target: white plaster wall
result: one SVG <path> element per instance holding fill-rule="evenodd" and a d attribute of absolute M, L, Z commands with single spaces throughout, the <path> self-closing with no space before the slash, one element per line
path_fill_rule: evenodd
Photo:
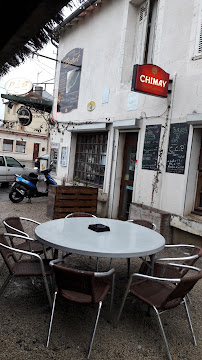
<path fill-rule="evenodd" d="M 150 124 L 160 124 L 165 125 L 168 100 L 147 95 L 139 94 L 137 110 L 127 112 L 127 99 L 130 92 L 133 65 L 135 60 L 135 41 L 137 22 L 137 8 L 129 6 L 129 0 L 109 0 L 89 16 L 69 30 L 62 32 L 60 41 L 59 54 L 60 60 L 73 48 L 80 47 L 84 49 L 81 77 L 78 109 L 66 114 L 56 113 L 56 108 L 59 74 L 59 66 L 57 66 L 56 76 L 54 106 L 54 117 L 59 121 L 69 122 L 73 121 L 112 122 L 116 120 L 120 120 L 140 118 L 141 124 L 138 140 L 138 159 L 134 186 L 133 201 L 151 206 L 152 184 L 155 172 L 141 169 L 145 127 Z M 161 0 L 159 2 L 154 49 L 154 63 L 170 73 L 171 77 L 176 79 L 173 87 L 171 109 L 169 113 L 168 129 L 165 136 L 164 147 L 162 173 L 159 178 L 158 192 L 154 196 L 154 207 L 176 214 L 183 214 L 186 194 L 186 189 L 192 189 L 195 182 L 195 176 L 191 177 L 187 188 L 187 181 L 190 158 L 195 153 L 187 152 L 185 175 L 165 173 L 167 152 L 169 137 L 169 127 L 171 123 L 186 122 L 186 115 L 195 112 L 202 113 L 202 87 L 201 83 L 202 69 L 202 58 L 193 62 L 199 7 L 199 0 Z M 112 173 L 109 177 L 111 166 L 112 143 L 110 141 L 108 156 L 107 181 L 109 185 L 110 178 L 113 183 L 111 189 L 116 189 L 110 193 L 110 209 L 116 214 L 112 203 L 114 200 L 117 208 L 119 193 L 118 186 L 120 179 L 121 160 L 120 156 L 116 156 L 118 164 L 112 166 Z M 109 103 L 102 105 L 102 96 L 106 88 L 110 89 Z M 92 100 L 96 101 L 96 109 L 92 112 L 87 112 L 87 103 Z M 65 142 L 70 145 L 70 136 L 65 134 Z M 189 149 L 193 139 L 191 134 L 188 144 Z M 61 174 L 65 173 L 65 169 L 59 169 Z M 116 132 L 114 141 L 118 145 Z M 190 207 L 190 197 L 188 202 Z M 55 135 L 57 139 L 59 135 Z"/>

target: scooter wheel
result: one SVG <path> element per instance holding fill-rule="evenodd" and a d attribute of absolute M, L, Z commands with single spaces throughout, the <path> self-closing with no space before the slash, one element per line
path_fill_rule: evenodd
<path fill-rule="evenodd" d="M 9 199 L 14 203 L 18 203 L 20 202 L 24 199 L 24 195 L 20 194 L 19 192 L 14 189 L 15 190 L 12 190 L 9 194 Z"/>

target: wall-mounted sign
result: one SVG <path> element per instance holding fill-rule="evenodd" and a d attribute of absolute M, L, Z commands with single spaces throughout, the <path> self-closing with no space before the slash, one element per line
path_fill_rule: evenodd
<path fill-rule="evenodd" d="M 142 169 L 151 170 L 156 171 L 157 169 L 158 154 L 159 150 L 159 145 L 161 129 L 161 125 L 147 125 L 146 127 L 145 134 L 144 145 L 142 163 Z"/>
<path fill-rule="evenodd" d="M 60 72 L 59 85 L 58 98 L 57 107 L 57 111 L 63 113 L 67 113 L 77 108 L 78 104 L 79 90 L 80 83 L 81 69 L 83 53 L 83 49 L 79 48 L 76 48 L 72 50 L 62 59 Z"/>
<path fill-rule="evenodd" d="M 187 150 L 187 146 L 189 131 L 189 125 L 186 123 L 173 123 L 175 124 L 171 124 L 168 151 L 167 157 L 166 172 L 172 173 L 183 174 L 184 174 L 186 157 Z"/>
<path fill-rule="evenodd" d="M 7 93 L 13 95 L 22 95 L 27 93 L 31 91 L 33 86 L 30 80 L 23 78 L 14 78 L 16 79 L 12 79 L 6 82 L 5 87 Z"/>
<path fill-rule="evenodd" d="M 18 115 L 18 119 L 21 125 L 26 126 L 30 125 L 32 121 L 32 115 L 31 111 L 27 108 L 23 106 L 17 111 Z"/>
<path fill-rule="evenodd" d="M 87 110 L 91 112 L 92 111 L 96 108 L 96 103 L 94 101 L 90 101 L 87 105 Z"/>
<path fill-rule="evenodd" d="M 161 68 L 157 66 L 151 64 L 141 65 L 136 65 L 138 64 L 134 65 L 133 73 L 132 84 L 131 90 L 134 91 L 148 94 L 163 97 L 167 97 L 168 93 L 169 78 L 169 74 L 167 73 Z"/>

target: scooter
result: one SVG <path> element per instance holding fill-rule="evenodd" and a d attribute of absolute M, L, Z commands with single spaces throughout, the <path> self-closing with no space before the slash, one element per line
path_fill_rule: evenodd
<path fill-rule="evenodd" d="M 15 177 L 14 182 L 11 187 L 11 190 L 9 194 L 9 199 L 14 203 L 18 203 L 22 201 L 25 197 L 27 197 L 29 202 L 31 202 L 31 198 L 36 197 L 48 196 L 48 188 L 50 184 L 55 185 L 57 185 L 56 181 L 50 176 L 49 172 L 51 171 L 51 166 L 50 168 L 42 171 L 41 172 L 45 177 L 46 188 L 45 192 L 38 191 L 37 186 L 36 186 L 38 181 L 39 181 L 38 175 L 34 173 L 30 173 L 27 177 L 27 175 L 22 176 L 15 174 Z"/>

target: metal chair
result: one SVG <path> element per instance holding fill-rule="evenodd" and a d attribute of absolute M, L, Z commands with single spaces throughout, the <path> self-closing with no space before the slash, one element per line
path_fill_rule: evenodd
<path fill-rule="evenodd" d="M 127 220 L 127 221 L 132 223 L 135 224 L 146 227 L 155 231 L 156 231 L 156 225 L 153 223 L 149 221 L 140 219 L 130 219 L 132 220 Z M 129 278 L 130 275 L 130 260 L 132 259 L 128 258 L 127 261 L 127 272 Z M 110 266 L 111 268 L 112 259 L 110 261 Z"/>
<path fill-rule="evenodd" d="M 2 286 L 0 290 L 0 297 L 4 293 L 6 289 L 13 277 L 42 277 L 43 279 L 47 295 L 50 307 L 52 307 L 52 304 L 50 292 L 47 280 L 47 276 L 52 276 L 52 269 L 49 265 L 49 260 L 45 259 L 43 260 L 38 254 L 11 247 L 8 243 L 6 237 L 14 236 L 14 234 L 7 233 L 5 234 L 0 234 L 0 252 L 9 271 L 9 275 Z M 22 259 L 23 254 L 30 256 L 30 258 Z M 15 256 L 15 253 L 22 255 L 21 257 L 20 259 Z M 16 235 L 17 237 L 21 237 L 23 239 L 27 239 L 24 236 Z M 31 238 L 28 239 L 31 241 Z"/>
<path fill-rule="evenodd" d="M 146 227 L 155 231 L 156 231 L 156 225 L 154 223 L 147 220 L 139 219 L 130 219 L 132 220 L 128 220 L 128 222 L 132 222 L 132 223 Z"/>
<path fill-rule="evenodd" d="M 73 212 L 75 213 L 71 213 L 67 215 L 66 216 L 65 218 L 80 217 L 89 217 L 98 218 L 94 215 L 89 213 L 81 212 Z"/>
<path fill-rule="evenodd" d="M 81 212 L 73 212 L 75 213 L 71 213 L 67 215 L 66 216 L 65 218 L 82 217 L 89 217 L 98 218 L 94 215 L 89 213 Z M 98 271 L 99 259 L 97 256 L 96 267 L 96 271 Z M 63 254 L 63 258 L 64 257 L 67 255 L 71 255 L 69 254 Z"/>
<path fill-rule="evenodd" d="M 166 311 L 175 308 L 181 304 L 184 304 L 189 325 L 192 334 L 194 345 L 197 346 L 196 339 L 194 334 L 190 316 L 186 300 L 186 296 L 194 286 L 202 277 L 202 271 L 198 268 L 190 266 L 175 264 L 170 263 L 169 266 L 177 267 L 181 267 L 182 271 L 185 268 L 187 272 L 191 270 L 195 271 L 198 273 L 188 277 L 186 275 L 182 278 L 164 278 L 154 277 L 146 275 L 134 273 L 131 276 L 128 283 L 117 319 L 117 324 L 119 320 L 128 294 L 129 294 L 135 297 L 152 308 L 153 308 L 157 316 L 161 332 L 166 348 L 169 360 L 172 360 L 172 357 L 169 348 L 166 336 L 164 330 L 160 315 Z M 132 281 L 135 279 L 137 281 Z"/>
<path fill-rule="evenodd" d="M 22 221 L 27 221 L 37 225 L 40 225 L 40 223 L 32 219 L 21 217 L 14 216 L 12 217 L 8 217 L 3 220 L 3 223 L 8 233 L 12 233 L 12 236 L 10 236 L 10 242 L 11 240 L 12 247 L 26 251 L 32 251 L 40 254 L 44 253 L 44 256 L 47 257 L 46 250 L 51 249 L 49 248 L 45 249 L 41 243 L 39 241 L 35 240 L 30 242 L 29 239 L 29 234 L 27 234 L 24 230 L 22 223 Z M 16 243 L 16 235 L 21 235 L 25 237 L 26 237 L 24 242 L 20 242 Z"/>
<path fill-rule="evenodd" d="M 46 346 L 47 348 L 49 345 L 50 337 L 55 307 L 56 300 L 57 294 L 63 298 L 68 301 L 75 303 L 89 305 L 94 304 L 98 304 L 98 309 L 95 323 L 89 347 L 87 359 L 89 359 L 91 352 L 101 309 L 103 301 L 104 301 L 111 287 L 111 292 L 110 315 L 112 309 L 114 290 L 115 270 L 113 269 L 107 272 L 102 272 L 102 273 L 86 271 L 69 268 L 57 264 L 63 260 L 58 259 L 50 262 L 50 265 L 53 266 L 53 270 L 55 275 L 56 289 L 54 295 L 52 310 Z"/>

